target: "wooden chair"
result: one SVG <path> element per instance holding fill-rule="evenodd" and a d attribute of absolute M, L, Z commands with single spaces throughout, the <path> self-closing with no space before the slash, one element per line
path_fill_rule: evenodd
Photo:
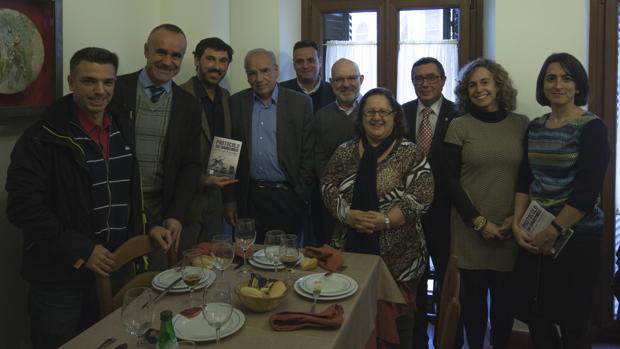
<path fill-rule="evenodd" d="M 160 271 L 148 271 L 139 274 L 130 279 L 119 291 L 113 294 L 110 278 L 96 274 L 96 284 L 98 296 L 101 317 L 104 317 L 122 305 L 123 297 L 127 290 L 134 287 L 146 286 L 150 286 L 152 280 Z M 116 250 L 113 253 L 115 260 L 115 267 L 113 271 L 117 271 L 122 267 L 136 258 L 149 254 L 154 249 L 149 235 L 139 235 L 131 238 L 124 243 Z M 173 265 L 177 255 L 172 253 L 168 255 L 168 261 L 169 265 Z"/>
<path fill-rule="evenodd" d="M 454 346 L 454 341 L 460 313 L 460 304 L 459 300 L 460 284 L 460 275 L 458 267 L 458 258 L 452 254 L 448 263 L 442 286 L 442 290 L 440 300 L 440 304 L 439 317 L 436 328 L 437 334 L 435 337 L 435 347 L 439 349 L 449 348 L 452 349 Z"/>

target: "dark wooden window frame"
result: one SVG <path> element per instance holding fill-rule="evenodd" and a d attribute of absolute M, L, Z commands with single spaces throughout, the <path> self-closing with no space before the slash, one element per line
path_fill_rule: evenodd
<path fill-rule="evenodd" d="M 409 9 L 433 9 L 445 7 L 458 7 L 460 11 L 460 18 L 459 67 L 473 59 L 482 56 L 482 0 L 341 0 L 337 1 L 329 0 L 302 0 L 302 38 L 311 39 L 319 43 L 323 42 L 322 23 L 322 14 L 331 12 L 354 11 L 377 11 L 377 63 L 377 84 L 396 91 L 397 71 L 397 55 L 399 39 L 399 11 Z"/>
<path fill-rule="evenodd" d="M 617 83 L 618 29 L 618 8 L 619 0 L 590 0 L 589 64 L 589 73 L 591 92 L 588 108 L 602 118 L 608 129 L 612 155 L 604 182 L 602 193 L 602 200 L 605 217 L 602 258 L 601 265 L 601 281 L 597 288 L 597 298 L 600 302 L 595 310 L 593 319 L 595 324 L 603 327 L 613 319 L 613 297 L 610 287 L 610 283 L 613 273 L 615 253 L 615 174 L 616 153 L 615 148 L 617 136 L 616 131 L 617 123 L 616 119 Z"/>

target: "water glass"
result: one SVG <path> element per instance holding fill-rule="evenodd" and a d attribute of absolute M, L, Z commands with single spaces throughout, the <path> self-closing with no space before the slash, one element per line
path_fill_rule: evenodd
<path fill-rule="evenodd" d="M 281 230 L 271 230 L 266 232 L 265 239 L 265 255 L 268 260 L 270 260 L 273 265 L 275 273 L 277 270 L 280 260 L 279 256 L 280 250 L 280 246 L 282 242 L 285 235 L 285 232 Z"/>
<path fill-rule="evenodd" d="M 154 320 L 154 306 L 152 302 L 155 296 L 152 290 L 146 287 L 138 287 L 127 290 L 124 295 L 121 312 L 122 323 L 123 323 L 128 333 L 137 338 L 137 347 L 141 349 L 143 341 L 143 337 L 151 325 Z"/>
<path fill-rule="evenodd" d="M 212 243 L 211 248 L 211 254 L 213 258 L 213 266 L 220 271 L 222 279 L 224 278 L 224 270 L 230 266 L 234 258 L 235 250 L 234 244 L 230 241 L 217 241 Z"/>
<path fill-rule="evenodd" d="M 293 273 L 295 265 L 299 262 L 299 250 L 297 244 L 297 235 L 291 234 L 286 234 L 282 239 L 279 252 L 279 259 L 282 264 L 286 267 L 289 272 Z"/>
<path fill-rule="evenodd" d="M 189 294 L 189 298 L 188 302 L 192 304 L 193 293 L 196 287 L 205 277 L 205 266 L 203 264 L 202 254 L 201 250 L 197 249 L 190 249 L 183 251 L 183 263 L 182 274 L 183 280 L 190 290 Z"/>
<path fill-rule="evenodd" d="M 229 321 L 233 310 L 231 302 L 231 294 L 230 287 L 225 282 L 218 282 L 210 287 L 204 294 L 203 309 L 202 315 L 212 328 L 213 326 L 216 330 L 216 343 L 219 344 L 220 340 L 220 328 Z"/>
<path fill-rule="evenodd" d="M 255 243 L 256 236 L 255 223 L 254 219 L 248 218 L 240 218 L 238 220 L 235 235 L 235 241 L 238 246 L 242 249 L 243 253 L 243 268 L 238 273 L 239 275 L 244 276 L 250 273 L 247 267 L 247 252 L 250 247 Z"/>

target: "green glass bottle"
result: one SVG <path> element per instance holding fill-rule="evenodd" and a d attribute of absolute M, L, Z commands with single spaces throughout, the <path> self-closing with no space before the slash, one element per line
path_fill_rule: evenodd
<path fill-rule="evenodd" d="M 169 310 L 165 310 L 161 312 L 160 317 L 161 323 L 160 330 L 156 347 L 158 349 L 178 349 L 177 341 L 172 323 L 172 312 Z"/>

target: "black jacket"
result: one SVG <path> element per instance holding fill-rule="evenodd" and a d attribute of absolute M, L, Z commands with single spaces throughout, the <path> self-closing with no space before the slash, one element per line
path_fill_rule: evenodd
<path fill-rule="evenodd" d="M 85 268 L 76 269 L 72 266 L 79 259 L 87 260 L 96 244 L 105 244 L 102 237 L 96 237 L 92 232 L 92 221 L 91 182 L 83 151 L 69 136 L 70 121 L 78 123 L 72 95 L 67 95 L 50 106 L 42 119 L 26 130 L 17 142 L 11 154 L 11 161 L 7 173 L 6 189 L 8 193 L 7 214 L 9 220 L 23 232 L 23 252 L 22 277 L 32 283 L 54 287 L 81 287 L 93 282 L 93 272 Z M 129 225 L 132 234 L 143 234 L 144 230 L 138 168 L 135 161 L 134 166 L 130 207 Z M 107 111 L 128 145 L 134 148 L 134 133 L 129 119 Z"/>
<path fill-rule="evenodd" d="M 201 161 L 200 140 L 202 107 L 197 99 L 172 81 L 172 103 L 165 138 L 165 145 L 163 157 L 163 219 L 174 218 L 185 224 L 189 212 L 193 197 L 198 186 L 201 169 Z M 110 105 L 113 110 L 117 110 L 130 115 L 135 115 L 138 78 L 140 71 L 124 75 L 117 77 L 113 100 Z M 148 218 L 147 228 L 161 223 Z"/>

